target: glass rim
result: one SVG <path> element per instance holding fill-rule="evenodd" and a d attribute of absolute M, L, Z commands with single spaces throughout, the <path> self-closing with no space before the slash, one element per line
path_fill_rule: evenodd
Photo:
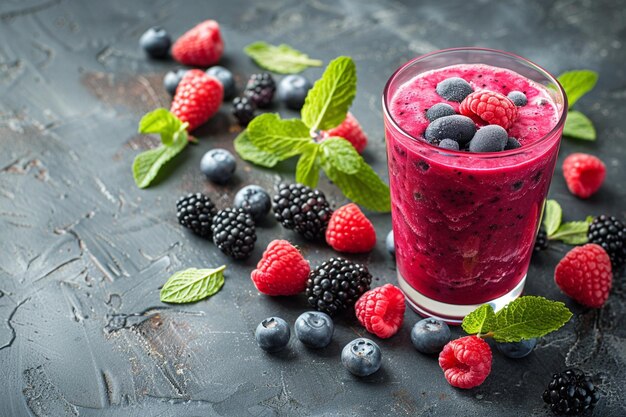
<path fill-rule="evenodd" d="M 438 50 L 424 54 L 410 60 L 395 70 L 386 83 L 383 92 L 382 99 L 383 113 L 386 120 L 390 122 L 395 130 L 399 132 L 405 137 L 439 153 L 454 156 L 485 159 L 511 156 L 523 153 L 540 145 L 563 129 L 568 109 L 568 100 L 565 91 L 557 79 L 549 72 L 542 67 L 527 59 L 512 53 L 495 49 L 475 47 L 458 47 Z M 543 75 L 556 85 L 559 93 L 563 99 L 563 107 L 560 111 L 559 119 L 556 125 L 548 132 L 538 140 L 528 145 L 515 149 L 496 152 L 473 153 L 469 152 L 444 149 L 432 144 L 421 138 L 413 136 L 401 127 L 395 120 L 390 113 L 388 104 L 389 92 L 392 82 L 407 68 L 415 63 L 437 55 L 453 52 L 465 52 L 463 51 L 478 52 L 485 52 L 493 54 L 502 55 L 524 63 Z"/>

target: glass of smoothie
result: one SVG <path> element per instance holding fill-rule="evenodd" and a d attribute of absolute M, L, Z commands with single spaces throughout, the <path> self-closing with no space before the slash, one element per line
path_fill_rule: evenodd
<path fill-rule="evenodd" d="M 392 216 L 399 284 L 411 306 L 421 315 L 440 318 L 451 324 L 459 324 L 464 316 L 482 304 L 490 303 L 497 311 L 522 293 L 546 197 L 555 166 L 567 107 L 567 99 L 558 81 L 546 71 L 529 61 L 509 53 L 481 48 L 458 48 L 434 52 L 417 58 L 402 66 L 391 76 L 384 89 L 383 102 L 392 206 Z"/>

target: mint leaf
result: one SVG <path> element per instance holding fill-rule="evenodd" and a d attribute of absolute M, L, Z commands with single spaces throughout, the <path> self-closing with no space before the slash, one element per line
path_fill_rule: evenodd
<path fill-rule="evenodd" d="M 469 334 L 482 334 L 490 332 L 494 329 L 496 322 L 496 315 L 491 305 L 485 304 L 479 307 L 464 318 L 462 323 L 462 327 L 465 332 Z"/>
<path fill-rule="evenodd" d="M 319 178 L 319 170 L 318 153 L 320 149 L 320 145 L 312 143 L 306 147 L 299 159 L 296 168 L 295 178 L 297 182 L 312 188 L 316 188 Z"/>
<path fill-rule="evenodd" d="M 310 58 L 305 54 L 285 44 L 276 46 L 260 41 L 250 44 L 244 48 L 244 52 L 253 59 L 256 64 L 260 67 L 273 72 L 281 74 L 293 74 L 298 73 L 312 66 L 317 68 L 323 64 L 320 60 Z"/>
<path fill-rule="evenodd" d="M 542 297 L 532 296 L 525 296 L 517 299 L 510 303 L 496 314 L 495 321 L 495 328 L 491 331 L 492 335 L 497 342 L 517 342 L 523 339 L 528 339 L 540 337 L 558 329 L 568 322 L 572 314 L 563 303 L 548 300 Z"/>
<path fill-rule="evenodd" d="M 573 221 L 562 224 L 554 234 L 548 237 L 552 240 L 559 240 L 570 245 L 576 245 L 588 243 L 587 231 L 588 233 L 589 226 L 593 218 L 589 217 L 584 221 Z"/>
<path fill-rule="evenodd" d="M 133 175 L 136 185 L 140 188 L 145 188 L 149 186 L 156 177 L 160 169 L 170 160 L 182 151 L 186 146 L 188 142 L 188 136 L 185 129 L 174 133 L 172 142 L 170 146 L 162 145 L 157 148 L 142 152 L 135 157 L 132 168 Z"/>
<path fill-rule="evenodd" d="M 356 66 L 350 57 L 341 56 L 330 62 L 322 76 L 308 93 L 301 113 L 302 120 L 312 131 L 321 130 L 327 130 L 337 126 L 344 120 L 356 94 L 357 83 Z"/>
<path fill-rule="evenodd" d="M 596 140 L 596 132 L 592 122 L 581 112 L 574 110 L 570 110 L 567 115 L 562 135 L 578 139 L 593 141 Z"/>
<path fill-rule="evenodd" d="M 167 146 L 172 145 L 174 134 L 178 131 L 183 129 L 183 122 L 169 111 L 163 108 L 159 108 L 144 115 L 139 123 L 138 132 L 144 134 L 156 133 L 160 134 L 162 143 Z"/>
<path fill-rule="evenodd" d="M 171 276 L 162 288 L 160 292 L 160 301 L 170 303 L 190 303 L 213 295 L 221 289 L 224 283 L 224 277 L 223 272 L 227 267 L 223 265 L 214 269 L 201 269 L 191 268 L 177 272 Z"/>
<path fill-rule="evenodd" d="M 255 146 L 264 151 L 271 153 L 281 161 L 302 153 L 303 148 L 313 142 L 308 128 L 298 119 L 281 120 L 279 114 L 265 113 L 254 118 L 248 127 L 247 134 L 250 140 Z"/>
<path fill-rule="evenodd" d="M 562 208 L 556 200 L 547 200 L 545 205 L 543 221 L 547 236 L 552 236 L 556 232 L 560 225 L 562 221 Z"/>
<path fill-rule="evenodd" d="M 350 142 L 340 137 L 332 137 L 321 142 L 321 147 L 324 157 L 328 161 L 330 161 L 335 168 L 346 174 L 355 174 L 360 170 L 361 166 L 365 163 L 362 158 L 355 149 Z"/>
<path fill-rule="evenodd" d="M 264 151 L 255 146 L 250 140 L 247 134 L 247 131 L 243 130 L 234 140 L 234 148 L 241 158 L 260 166 L 271 168 L 275 166 L 281 160 L 270 152 Z"/>
<path fill-rule="evenodd" d="M 562 74 L 558 77 L 558 80 L 564 89 L 568 99 L 568 103 L 570 108 L 585 94 L 594 88 L 598 78 L 598 74 L 596 72 L 589 70 L 575 70 L 573 71 L 569 71 Z"/>

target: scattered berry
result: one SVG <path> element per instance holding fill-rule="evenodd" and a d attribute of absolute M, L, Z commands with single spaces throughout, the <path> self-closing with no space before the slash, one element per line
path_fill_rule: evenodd
<path fill-rule="evenodd" d="M 209 197 L 201 193 L 192 193 L 178 199 L 176 203 L 178 221 L 183 226 L 189 229 L 194 233 L 202 237 L 211 237 L 211 226 L 213 218 L 216 214 L 217 210 L 214 204 Z"/>
<path fill-rule="evenodd" d="M 254 113 L 255 109 L 255 105 L 249 98 L 245 97 L 236 97 L 233 101 L 233 108 L 232 112 L 235 117 L 240 125 L 245 127 L 254 119 L 255 115 Z"/>
<path fill-rule="evenodd" d="M 454 115 L 457 113 L 452 106 L 446 103 L 438 103 L 429 108 L 426 112 L 426 116 L 430 122 L 442 117 Z"/>
<path fill-rule="evenodd" d="M 294 328 L 296 336 L 303 344 L 311 348 L 324 348 L 330 344 L 334 331 L 334 324 L 330 316 L 322 312 L 314 311 L 302 313 L 296 320 Z"/>
<path fill-rule="evenodd" d="M 324 237 L 327 226 L 332 214 L 329 204 L 326 199 L 324 194 L 319 190 L 311 188 L 301 184 L 283 184 L 279 184 L 278 192 L 273 198 L 273 211 L 276 219 L 284 227 L 288 229 L 292 229 L 307 239 L 312 240 L 318 239 Z"/>
<path fill-rule="evenodd" d="M 442 97 L 447 100 L 457 102 L 461 102 L 470 94 L 474 91 L 470 84 L 465 80 L 461 78 L 457 77 L 452 77 L 444 80 L 438 83 L 436 87 L 436 92 Z"/>
<path fill-rule="evenodd" d="M 271 104 L 276 88 L 275 82 L 272 76 L 268 73 L 251 74 L 243 94 L 252 101 L 257 108 L 266 108 Z"/>
<path fill-rule="evenodd" d="M 168 71 L 164 77 L 163 82 L 164 87 L 167 92 L 172 96 L 174 96 L 177 88 L 181 80 L 188 70 L 184 69 L 179 69 L 175 71 Z"/>
<path fill-rule="evenodd" d="M 573 153 L 564 160 L 562 168 L 564 177 L 568 188 L 572 194 L 584 199 L 589 197 L 599 190 L 604 180 L 606 173 L 606 168 L 603 162 L 595 156 L 583 153 Z"/>
<path fill-rule="evenodd" d="M 368 141 L 367 137 L 365 134 L 356 118 L 349 112 L 343 122 L 338 126 L 330 130 L 321 132 L 321 140 L 323 140 L 332 137 L 341 137 L 345 139 L 353 145 L 357 152 L 362 153 L 366 146 Z"/>
<path fill-rule="evenodd" d="M 526 95 L 522 92 L 518 91 L 511 91 L 507 96 L 516 106 L 521 107 L 527 105 L 527 99 Z"/>
<path fill-rule="evenodd" d="M 218 110 L 223 98 L 223 85 L 215 78 L 207 75 L 201 70 L 194 69 L 187 71 L 181 80 L 176 90 L 171 106 L 171 112 L 184 122 L 189 122 L 188 131 L 192 131 L 210 119 Z"/>
<path fill-rule="evenodd" d="M 242 209 L 234 208 L 227 208 L 217 212 L 212 222 L 213 243 L 225 254 L 235 259 L 243 259 L 248 257 L 254 248 L 256 237 L 254 221 L 251 216 Z"/>
<path fill-rule="evenodd" d="M 469 152 L 498 152 L 504 150 L 508 140 L 508 136 L 505 129 L 498 125 L 488 125 L 480 128 L 469 143 Z"/>
<path fill-rule="evenodd" d="M 444 346 L 439 356 L 439 364 L 444 372 L 446 380 L 454 387 L 465 389 L 469 389 L 481 385 L 490 373 L 492 362 L 492 353 L 488 344 L 481 338 L 474 336 L 467 336 L 462 338 L 451 341 Z"/>
<path fill-rule="evenodd" d="M 458 151 L 460 148 L 459 149 L 459 144 L 457 141 L 450 139 L 444 139 L 440 141 L 439 146 L 441 148 L 445 149 Z"/>
<path fill-rule="evenodd" d="M 277 94 L 279 100 L 284 102 L 288 108 L 295 110 L 300 110 L 303 106 L 306 97 L 308 92 L 312 87 L 312 83 L 306 78 L 300 75 L 288 75 L 281 80 L 278 85 Z"/>
<path fill-rule="evenodd" d="M 268 246 L 261 259 L 258 263 L 256 269 L 252 271 L 251 278 L 256 287 L 261 293 L 273 296 L 288 296 L 297 294 L 305 290 L 310 271 L 309 263 L 305 260 L 300 252 L 286 240 L 273 240 Z"/>
<path fill-rule="evenodd" d="M 449 327 L 444 321 L 433 318 L 427 318 L 417 322 L 412 329 L 411 334 L 411 341 L 416 350 L 422 353 L 429 354 L 439 353 L 448 342 L 450 342 L 451 334 Z"/>
<path fill-rule="evenodd" d="M 538 252 L 547 249 L 549 245 L 549 241 L 545 230 L 542 226 L 538 231 L 534 245 L 534 251 Z"/>
<path fill-rule="evenodd" d="M 176 41 L 172 47 L 172 55 L 175 60 L 185 65 L 201 67 L 207 67 L 216 64 L 222 56 L 224 45 L 221 35 L 219 26 L 217 22 L 213 20 L 206 20 L 191 29 L 184 34 Z"/>
<path fill-rule="evenodd" d="M 388 338 L 394 335 L 398 330 L 402 324 L 404 318 L 405 306 L 405 300 L 404 295 L 400 289 L 391 284 L 386 284 L 364 293 L 358 300 L 355 305 L 355 310 L 356 316 L 360 323 L 365 327 L 368 332 L 372 333 L 381 338 Z"/>
<path fill-rule="evenodd" d="M 360 264 L 356 264 L 342 258 L 331 258 L 315 269 L 311 272 L 307 281 L 306 296 L 307 294 L 309 304 L 318 310 L 326 313 L 332 316 L 341 311 L 346 310 L 353 306 L 357 299 L 370 288 L 372 277 L 367 268 Z"/>
<path fill-rule="evenodd" d="M 394 237 L 394 233 L 392 229 L 387 235 L 385 240 L 386 248 L 390 255 L 395 256 L 396 251 L 395 246 Z"/>
<path fill-rule="evenodd" d="M 141 36 L 139 42 L 140 46 L 150 58 L 157 59 L 162 59 L 168 56 L 171 43 L 170 35 L 163 29 L 159 27 L 151 27 Z"/>
<path fill-rule="evenodd" d="M 286 321 L 278 317 L 271 317 L 262 321 L 257 327 L 255 333 L 255 338 L 260 348 L 268 352 L 276 352 L 285 348 L 289 342 L 290 336 L 290 328 Z"/>
<path fill-rule="evenodd" d="M 250 213 L 256 222 L 264 218 L 269 212 L 271 208 L 271 199 L 268 193 L 261 187 L 257 185 L 249 185 L 239 190 L 235 196 L 233 203 L 235 207 L 241 208 Z"/>
<path fill-rule="evenodd" d="M 461 145 L 467 144 L 473 137 L 476 132 L 476 124 L 468 117 L 460 115 L 453 115 L 439 118 L 430 123 L 425 130 L 424 136 L 427 141 L 432 144 L 438 144 L 445 139 L 452 139 L 456 141 Z"/>
<path fill-rule="evenodd" d="M 600 398 L 599 392 L 595 388 L 589 377 L 581 371 L 577 369 L 568 369 L 563 372 L 553 374 L 552 379 L 543 394 L 543 401 L 548 404 L 553 413 L 559 415 L 578 415 L 589 409 L 593 408 Z"/>
<path fill-rule="evenodd" d="M 569 251 L 556 267 L 555 274 L 555 282 L 564 293 L 585 306 L 593 308 L 600 308 L 607 301 L 612 285 L 612 274 L 610 258 L 604 249 L 596 244 L 587 244 L 583 246 L 576 247 Z"/>
<path fill-rule="evenodd" d="M 519 148 L 522 146 L 520 142 L 515 138 L 513 137 L 509 137 L 507 140 L 506 146 L 505 146 L 504 150 L 510 150 Z"/>
<path fill-rule="evenodd" d="M 213 66 L 206 70 L 207 75 L 212 76 L 216 78 L 222 83 L 224 90 L 224 99 L 229 99 L 236 95 L 236 86 L 234 77 L 231 71 L 221 66 Z"/>
<path fill-rule="evenodd" d="M 201 160 L 200 168 L 203 174 L 211 181 L 218 184 L 226 184 L 232 177 L 236 168 L 236 161 L 232 153 L 224 149 L 216 148 L 205 153 Z"/>
<path fill-rule="evenodd" d="M 382 355 L 379 346 L 371 340 L 364 338 L 359 338 L 350 342 L 343 348 L 341 356 L 342 363 L 348 371 L 357 376 L 362 377 L 370 375 L 379 370 L 382 363 Z"/>
<path fill-rule="evenodd" d="M 512 101 L 507 97 L 497 92 L 482 90 L 473 93 L 467 96 L 461 103 L 459 109 L 460 113 L 471 118 L 478 124 L 498 125 L 506 129 L 510 127 L 517 117 L 518 109 Z"/>
<path fill-rule="evenodd" d="M 334 249 L 339 252 L 356 253 L 363 253 L 371 251 L 374 247 L 376 243 L 376 233 L 372 224 L 362 212 L 357 205 L 351 203 L 337 209 L 332 215 L 326 230 L 326 242 Z"/>
<path fill-rule="evenodd" d="M 588 228 L 588 237 L 589 243 L 594 243 L 602 246 L 609 256 L 614 267 L 618 268 L 626 263 L 626 226 L 615 217 L 611 216 L 602 215 L 595 218 Z"/>
<path fill-rule="evenodd" d="M 497 349 L 504 355 L 510 358 L 516 359 L 526 357 L 532 352 L 535 347 L 537 343 L 537 338 L 522 340 L 520 342 L 500 343 L 496 343 Z"/>

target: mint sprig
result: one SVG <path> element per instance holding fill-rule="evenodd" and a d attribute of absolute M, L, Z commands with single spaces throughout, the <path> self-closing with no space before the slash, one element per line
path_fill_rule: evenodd
<path fill-rule="evenodd" d="M 295 49 L 285 44 L 275 46 L 262 41 L 258 41 L 249 45 L 244 48 L 244 52 L 253 59 L 258 66 L 264 69 L 281 74 L 293 74 L 298 73 L 310 67 L 320 67 L 323 63 L 319 60 L 309 58 L 306 54 Z"/>
<path fill-rule="evenodd" d="M 197 301 L 213 295 L 221 289 L 224 283 L 224 277 L 223 272 L 227 267 L 224 265 L 213 269 L 201 269 L 191 268 L 177 272 L 171 276 L 162 288 L 160 292 L 160 298 L 162 302 L 173 303 L 188 303 Z"/>
<path fill-rule="evenodd" d="M 567 96 L 568 100 L 569 110 L 582 97 L 594 88 L 598 79 L 598 74 L 590 70 L 576 70 L 563 73 L 557 78 L 562 86 Z M 568 113 L 562 135 L 574 138 L 591 141 L 596 140 L 596 132 L 591 120 L 579 111 L 571 110 Z"/>
<path fill-rule="evenodd" d="M 589 227 L 594 218 L 589 216 L 583 221 L 573 221 L 562 223 L 562 209 L 558 202 L 554 200 L 547 200 L 544 211 L 542 223 L 546 231 L 547 236 L 549 240 L 558 240 L 570 245 L 578 245 L 587 243 L 588 239 L 587 235 Z"/>

